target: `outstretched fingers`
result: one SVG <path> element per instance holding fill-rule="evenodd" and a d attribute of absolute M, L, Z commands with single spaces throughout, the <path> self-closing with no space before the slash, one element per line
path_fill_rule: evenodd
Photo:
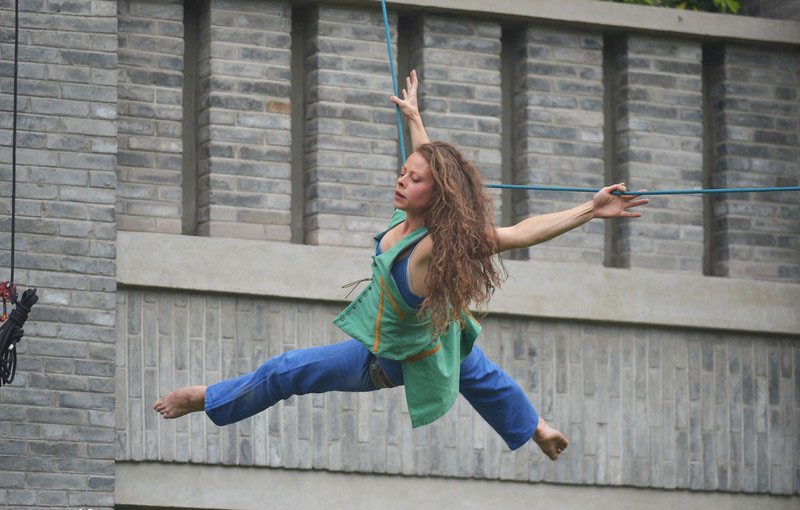
<path fill-rule="evenodd" d="M 632 212 L 628 209 L 649 203 L 649 199 L 643 198 L 635 193 L 626 195 L 627 189 L 624 182 L 621 182 L 605 187 L 596 194 L 592 202 L 594 209 L 594 217 L 599 218 L 604 218 L 627 217 L 634 218 L 641 217 L 640 213 Z M 641 193 L 647 190 L 640 190 Z"/>
<path fill-rule="evenodd" d="M 624 206 L 624 210 L 621 215 L 624 217 L 628 217 L 637 218 L 642 216 L 642 213 L 627 211 L 631 208 L 640 206 L 649 203 L 649 199 L 645 198 L 640 198 L 640 195 L 625 195 L 621 198 L 623 198 L 625 202 Z M 645 189 L 641 189 L 640 192 L 648 191 Z"/>
<path fill-rule="evenodd" d="M 402 89 L 402 99 L 397 96 L 391 96 L 390 101 L 398 106 L 403 113 L 407 116 L 416 116 L 420 112 L 418 111 L 417 96 L 418 82 L 416 72 L 412 70 L 410 74 L 406 79 L 406 88 Z"/>
<path fill-rule="evenodd" d="M 407 87 L 409 91 L 416 92 L 418 85 L 418 80 L 417 75 L 415 70 L 411 70 L 410 74 L 406 79 Z"/>

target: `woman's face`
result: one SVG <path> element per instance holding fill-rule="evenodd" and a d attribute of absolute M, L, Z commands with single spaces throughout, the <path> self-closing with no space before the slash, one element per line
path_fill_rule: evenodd
<path fill-rule="evenodd" d="M 398 177 L 395 193 L 394 206 L 409 213 L 424 212 L 429 206 L 433 197 L 434 181 L 429 164 L 421 154 L 414 152 L 407 160 Z"/>

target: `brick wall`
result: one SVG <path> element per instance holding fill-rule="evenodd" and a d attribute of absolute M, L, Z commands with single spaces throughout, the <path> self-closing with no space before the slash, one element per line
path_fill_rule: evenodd
<path fill-rule="evenodd" d="M 526 27 L 516 38 L 513 53 L 514 63 L 513 102 L 514 184 L 601 188 L 606 181 L 604 172 L 603 57 L 603 39 L 600 33 L 571 31 L 534 25 Z M 526 250 L 528 259 L 597 263 L 604 260 L 604 224 L 589 223 L 569 235 Z M 532 215 L 553 212 L 571 207 L 592 196 L 561 192 L 520 192 L 513 195 L 514 218 L 518 221 Z"/>
<path fill-rule="evenodd" d="M 457 20 L 441 15 L 426 15 L 416 19 L 412 24 L 410 38 L 410 67 L 417 70 L 421 80 L 419 95 L 420 106 L 430 139 L 447 141 L 457 146 L 467 158 L 474 162 L 486 181 L 496 183 L 501 181 L 501 95 L 501 26 L 497 21 L 466 18 Z M 500 217 L 501 211 L 500 194 L 492 190 L 496 205 L 496 217 Z"/>
<path fill-rule="evenodd" d="M 402 388 L 362 394 L 333 393 L 295 397 L 238 424 L 217 428 L 201 412 L 183 420 L 163 420 L 148 409 L 155 398 L 179 385 L 213 383 L 251 371 L 265 358 L 288 350 L 344 340 L 343 334 L 331 324 L 339 306 L 274 299 L 127 289 L 119 293 L 118 312 L 121 343 L 117 363 L 117 400 L 129 404 L 118 408 L 118 460 L 154 460 L 405 474 L 569 483 L 796 494 L 795 480 L 798 415 L 797 373 L 791 367 L 800 360 L 798 337 L 770 338 L 756 335 L 700 333 L 675 329 L 489 317 L 482 320 L 484 331 L 478 345 L 518 381 L 545 420 L 564 431 L 573 443 L 558 462 L 550 463 L 532 442 L 512 453 L 462 397 L 446 416 L 432 425 L 412 430 Z"/>
<path fill-rule="evenodd" d="M 42 2 L 21 2 L 19 61 L 19 122 L 17 164 L 16 282 L 21 290 L 36 286 L 40 299 L 25 326 L 25 337 L 19 344 L 18 370 L 14 384 L 0 388 L 0 459 L 3 475 L 0 484 L 0 506 L 7 508 L 113 508 L 114 468 L 114 366 L 116 333 L 115 227 L 117 127 L 117 2 L 102 1 L 66 2 L 55 8 Z M 12 101 L 14 1 L 0 3 L 2 30 L 2 135 L 3 145 L 10 146 Z M 10 236 L 10 149 L 2 150 L 2 266 L 8 268 Z"/>
<path fill-rule="evenodd" d="M 767 187 L 800 185 L 800 162 L 798 116 L 798 92 L 800 61 L 796 52 L 728 45 L 711 51 L 709 94 L 713 121 L 713 149 L 714 163 L 710 173 L 714 187 Z M 797 228 L 800 217 L 800 201 L 792 193 L 751 193 L 714 197 L 711 202 L 710 249 L 710 273 L 717 275 L 800 282 L 800 233 Z"/>
<path fill-rule="evenodd" d="M 287 241 L 291 238 L 290 223 L 291 190 L 290 133 L 290 45 L 291 15 L 289 2 L 255 2 L 244 0 L 213 0 L 192 5 L 201 10 L 197 54 L 198 95 L 197 110 L 197 235 Z"/>
<path fill-rule="evenodd" d="M 305 242 L 309 244 L 368 246 L 374 234 L 384 228 L 392 212 L 391 196 L 399 167 L 395 109 L 388 99 L 391 95 L 392 87 L 382 16 L 379 9 L 343 8 L 323 4 L 306 12 L 304 73 L 306 110 L 305 175 L 305 209 L 304 222 Z M 392 37 L 396 41 L 396 15 L 391 17 Z"/>
<path fill-rule="evenodd" d="M 626 182 L 631 189 L 682 189 L 701 188 L 703 183 L 703 144 L 702 49 L 699 43 L 669 38 L 628 35 L 613 41 L 610 83 L 613 89 L 614 128 L 611 159 L 612 180 Z M 636 266 L 702 272 L 704 247 L 702 201 L 698 196 L 653 196 L 644 217 L 636 221 L 613 220 L 609 264 L 616 267 Z"/>
<path fill-rule="evenodd" d="M 182 161 L 184 48 L 183 8 L 180 2 L 169 2 L 146 0 L 124 0 L 117 3 L 119 30 L 119 76 L 118 159 L 117 220 L 119 229 L 180 234 L 182 211 Z"/>
<path fill-rule="evenodd" d="M 149 408 L 158 396 L 175 387 L 235 376 L 283 350 L 342 338 L 329 321 L 339 307 L 312 302 L 233 296 L 225 288 L 213 296 L 116 288 L 116 229 L 179 233 L 188 192 L 197 195 L 196 233 L 289 242 L 292 207 L 302 202 L 304 243 L 362 246 L 386 223 L 398 160 L 394 109 L 387 101 L 391 88 L 380 14 L 373 9 L 320 4 L 293 11 L 302 17 L 302 80 L 291 80 L 291 2 L 213 1 L 190 3 L 200 21 L 189 35 L 183 31 L 181 2 L 147 0 L 47 2 L 33 0 L 22 5 L 17 222 L 17 284 L 38 289 L 41 299 L 25 329 L 16 381 L 0 390 L 0 507 L 112 508 L 115 459 L 194 462 L 593 484 L 798 494 L 798 338 L 515 318 L 488 317 L 481 345 L 522 384 L 545 418 L 564 429 L 574 442 L 562 463 L 547 463 L 532 445 L 510 453 L 464 401 L 436 425 L 413 431 L 407 423 L 401 389 L 366 395 L 324 395 L 294 399 L 248 421 L 220 430 L 200 415 L 181 421 L 162 421 Z M 674 36 L 623 35 L 616 39 L 597 32 L 529 25 L 517 33 L 516 51 L 505 61 L 499 20 L 411 13 L 408 37 L 397 37 L 397 13 L 389 13 L 393 38 L 423 79 L 421 103 L 431 134 L 462 146 L 490 181 L 501 178 L 503 65 L 513 65 L 515 181 L 594 186 L 603 178 L 603 143 L 614 148 L 615 163 L 605 170 L 640 186 L 663 189 L 701 185 L 798 185 L 798 62 L 795 50 L 733 45 L 708 47 Z M 528 256 L 598 265 L 606 249 L 613 265 L 693 272 L 699 279 L 705 249 L 713 275 L 800 283 L 799 207 L 795 196 L 768 195 L 715 198 L 705 227 L 699 198 L 654 199 L 644 219 L 612 230 L 613 244 L 601 244 L 602 224 L 592 224 Z M 12 1 L 0 1 L 0 104 L 10 112 Z M 519 194 L 514 201 L 515 218 L 582 200 L 558 195 L 541 198 Z M 197 110 L 186 111 L 183 92 L 187 40 L 196 44 Z M 4 232 L 9 232 L 10 150 L 0 157 L 0 207 Z M 186 119 L 196 120 L 197 165 L 183 176 Z M 604 138 L 601 119 L 606 84 L 614 85 L 613 138 Z M 293 89 L 302 89 L 303 126 L 290 125 Z M 292 134 L 303 133 L 302 162 L 291 161 Z M 0 235 L 0 261 L 8 267 L 10 239 Z M 10 145 L 10 115 L 0 123 L 1 143 Z M 707 119 L 702 118 L 704 63 L 708 72 Z M 610 75 L 601 82 L 603 36 Z M 710 130 L 713 147 L 703 147 L 703 128 Z M 704 250 L 703 228 L 712 234 Z"/>
<path fill-rule="evenodd" d="M 197 37 L 198 107 L 183 122 L 197 121 L 197 168 L 186 173 L 182 194 L 197 194 L 197 234 L 219 237 L 240 237 L 323 244 L 366 246 L 391 213 L 389 197 L 398 165 L 394 110 L 386 98 L 391 89 L 380 13 L 368 9 L 319 5 L 298 10 L 295 64 L 303 71 L 291 78 L 291 13 L 287 3 L 270 3 L 267 8 L 243 0 L 195 3 L 191 8 L 201 11 Z M 420 103 L 431 137 L 453 141 L 473 159 L 490 182 L 500 181 L 503 138 L 514 156 L 505 177 L 517 183 L 588 186 L 624 179 L 634 188 L 698 188 L 709 180 L 702 167 L 714 168 L 717 152 L 704 153 L 704 122 L 726 122 L 718 115 L 703 119 L 703 55 L 700 43 L 631 34 L 603 39 L 603 34 L 537 26 L 506 30 L 515 42 L 502 63 L 502 31 L 498 22 L 463 17 L 457 24 L 445 17 L 428 14 L 409 18 L 402 48 L 396 48 L 421 75 Z M 575 232 L 521 254 L 526 258 L 693 271 L 725 274 L 721 259 L 738 241 L 718 236 L 709 242 L 704 235 L 732 215 L 703 217 L 704 200 L 696 196 L 654 197 L 642 221 L 592 222 Z M 175 121 L 122 118 L 121 127 L 143 131 L 119 137 L 125 159 L 162 165 L 151 169 L 120 167 L 123 181 L 118 201 L 121 228 L 174 232 L 179 227 L 181 179 L 175 154 L 130 150 L 129 144 L 180 147 L 180 140 L 151 136 L 144 131 L 180 133 Z M 506 222 L 567 207 L 589 198 L 574 194 L 521 192 L 506 195 Z M 791 214 L 774 237 L 779 267 L 758 270 L 772 278 L 797 280 Z M 140 2 L 170 19 L 151 25 L 124 20 L 122 41 L 128 41 L 127 30 L 153 31 L 134 40 L 165 40 L 156 30 L 177 32 L 175 6 Z M 783 120 L 778 138 L 759 138 L 759 143 L 775 146 L 787 169 L 778 181 L 792 182 L 796 164 L 781 146 L 797 128 Z M 512 119 L 503 133 L 501 67 L 511 66 Z M 124 82 L 123 94 L 177 98 L 158 84 Z M 172 118 L 176 105 L 154 108 L 126 99 L 121 106 Z M 148 72 L 137 66 L 133 75 L 125 64 L 122 80 L 145 76 L 176 80 L 162 69 Z M 776 99 L 791 118 L 792 84 L 779 86 Z M 139 67 L 158 55 L 143 49 L 121 53 Z M 290 107 L 294 100 L 301 111 L 292 129 Z M 501 193 L 493 192 L 498 218 L 504 207 Z M 176 58 L 160 58 L 154 65 L 178 65 Z M 392 38 L 397 39 L 397 16 L 391 14 Z"/>

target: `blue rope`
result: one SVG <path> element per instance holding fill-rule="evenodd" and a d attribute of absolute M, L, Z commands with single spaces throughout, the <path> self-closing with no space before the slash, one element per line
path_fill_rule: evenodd
<path fill-rule="evenodd" d="M 389 26 L 385 0 L 381 0 L 385 31 L 388 50 L 391 73 L 393 84 L 394 95 L 399 97 L 391 44 L 390 30 Z M 396 104 L 396 109 L 399 141 L 402 157 L 402 161 L 406 162 L 406 157 L 404 141 L 402 129 L 402 118 L 399 106 Z"/>
<path fill-rule="evenodd" d="M 731 193 L 786 191 L 800 191 L 800 187 L 767 187 L 765 188 L 729 188 L 707 189 L 674 190 L 652 191 L 632 191 L 622 192 L 616 191 L 611 193 L 618 195 L 672 195 L 695 194 L 708 194 Z M 597 193 L 599 189 L 589 188 L 557 187 L 520 185 L 501 184 L 486 184 L 486 187 L 493 188 L 518 189 L 542 191 L 555 191 L 578 192 Z"/>
<path fill-rule="evenodd" d="M 800 191 L 800 187 L 772 187 L 770 188 L 736 188 L 714 189 L 671 190 L 657 191 L 636 191 L 622 192 L 616 191 L 612 194 L 621 195 L 672 195 L 695 194 L 739 193 L 752 192 L 785 191 Z M 494 188 L 518 189 L 544 191 L 556 191 L 595 193 L 600 189 L 588 188 L 558 187 L 500 184 L 486 184 L 486 187 Z M 399 97 L 391 43 L 390 31 L 385 0 L 381 0 L 383 16 L 394 95 Z M 402 129 L 402 118 L 399 106 L 396 106 L 398 133 L 403 162 L 406 160 L 405 146 Z"/>

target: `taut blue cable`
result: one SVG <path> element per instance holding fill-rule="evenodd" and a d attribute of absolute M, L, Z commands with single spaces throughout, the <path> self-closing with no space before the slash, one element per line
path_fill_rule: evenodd
<path fill-rule="evenodd" d="M 382 8 L 389 58 L 391 73 L 393 84 L 394 95 L 399 97 L 391 44 L 390 30 L 389 26 L 385 0 L 381 0 Z M 396 109 L 399 140 L 403 163 L 406 159 L 404 140 L 402 129 L 402 118 L 399 106 L 396 105 Z"/>
<path fill-rule="evenodd" d="M 741 193 L 752 192 L 800 191 L 800 187 L 769 187 L 765 188 L 731 188 L 709 189 L 669 190 L 657 191 L 634 191 L 622 192 L 616 191 L 612 194 L 621 195 L 674 195 L 697 194 Z M 576 192 L 597 193 L 600 189 L 588 188 L 564 187 L 536 186 L 504 184 L 486 184 L 486 187 L 493 188 L 516 189 L 540 191 L 555 191 Z M 385 0 L 381 0 L 384 23 L 394 95 L 399 97 L 391 41 L 390 30 Z M 402 129 L 402 117 L 399 106 L 396 105 L 397 122 L 400 147 L 403 161 L 407 160 Z"/>
<path fill-rule="evenodd" d="M 800 191 L 800 187 L 766 187 L 764 188 L 729 188 L 707 189 L 670 190 L 654 191 L 631 191 L 623 192 L 615 191 L 611 194 L 622 195 L 668 195 L 701 194 L 736 193 L 757 192 L 794 191 Z M 501 184 L 486 184 L 486 187 L 493 188 L 518 189 L 540 191 L 555 191 L 578 192 L 597 193 L 599 189 L 589 188 L 559 187 L 519 185 Z"/>

